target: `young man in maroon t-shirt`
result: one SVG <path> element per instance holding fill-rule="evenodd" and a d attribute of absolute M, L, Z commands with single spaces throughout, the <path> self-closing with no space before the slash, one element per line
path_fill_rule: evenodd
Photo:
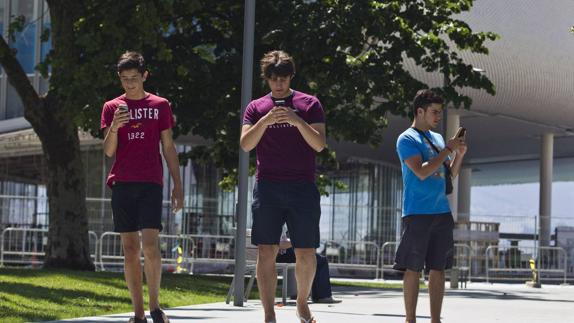
<path fill-rule="evenodd" d="M 142 86 L 148 75 L 142 55 L 136 52 L 126 52 L 121 56 L 117 65 L 118 74 L 125 94 L 105 103 L 102 110 L 101 127 L 104 132 L 104 149 L 106 156 L 116 157 L 106 183 L 112 188 L 112 207 L 115 232 L 120 232 L 124 255 L 124 274 L 130 293 L 135 315 L 128 321 L 135 323 L 147 322 L 143 305 L 142 274 L 140 259 L 140 231 L 145 262 L 144 269 L 149 291 L 149 310 L 154 323 L 170 322 L 159 306 L 159 293 L 161 277 L 161 258 L 159 246 L 159 234 L 161 230 L 163 170 L 159 145 L 161 141 L 163 154 L 174 183 L 171 199 L 173 212 L 177 212 L 183 206 L 183 194 L 179 170 L 178 157 L 172 137 L 173 118 L 169 102 L 165 99 L 146 92 Z"/>
<path fill-rule="evenodd" d="M 249 151 L 256 147 L 257 161 L 257 180 L 253 193 L 252 213 L 253 217 L 252 236 L 252 243 L 258 246 L 257 273 L 260 296 L 265 312 L 265 323 L 275 322 L 274 298 L 277 281 L 275 265 L 283 224 L 287 224 L 291 240 L 296 255 L 297 305 L 297 315 L 301 322 L 315 323 L 307 303 L 315 272 L 316 262 L 315 250 L 319 245 L 320 195 L 315 183 L 315 154 L 324 149 L 326 142 L 324 110 L 316 97 L 290 89 L 290 83 L 295 74 L 294 60 L 284 51 L 273 51 L 264 55 L 261 61 L 262 77 L 270 87 L 272 93 L 251 102 L 246 109 L 244 116 L 240 144 L 243 151 Z"/>

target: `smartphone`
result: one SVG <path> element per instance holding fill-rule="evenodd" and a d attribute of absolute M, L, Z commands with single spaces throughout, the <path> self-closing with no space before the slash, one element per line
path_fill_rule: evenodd
<path fill-rule="evenodd" d="M 466 128 L 462 127 L 460 127 L 457 133 L 456 137 L 459 138 L 464 137 L 466 134 Z"/>
<path fill-rule="evenodd" d="M 118 109 L 119 109 L 121 113 L 127 113 L 128 111 L 128 107 L 125 103 L 121 103 L 118 105 Z"/>
<path fill-rule="evenodd" d="M 286 106 L 286 101 L 282 99 L 278 100 L 275 100 L 275 106 L 279 106 L 283 107 Z"/>

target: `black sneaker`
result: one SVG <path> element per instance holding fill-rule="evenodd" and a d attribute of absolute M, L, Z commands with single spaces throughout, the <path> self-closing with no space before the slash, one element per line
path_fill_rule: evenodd
<path fill-rule="evenodd" d="M 169 323 L 169 320 L 165 313 L 160 309 L 159 308 L 151 312 L 150 313 L 150 314 L 153 320 L 153 323 Z"/>
<path fill-rule="evenodd" d="M 129 319 L 128 323 L 147 323 L 147 319 L 145 317 L 142 319 L 138 318 L 134 316 Z"/>

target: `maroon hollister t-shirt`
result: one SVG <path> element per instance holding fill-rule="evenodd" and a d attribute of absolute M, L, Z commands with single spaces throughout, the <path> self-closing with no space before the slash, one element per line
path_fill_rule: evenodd
<path fill-rule="evenodd" d="M 148 182 L 163 185 L 163 167 L 159 147 L 162 131 L 173 127 L 174 122 L 169 102 L 165 99 L 149 93 L 143 100 L 129 100 L 123 95 L 105 103 L 102 110 L 101 121 L 101 129 L 111 126 L 115 111 L 120 103 L 127 104 L 130 116 L 130 121 L 118 130 L 118 145 L 115 160 L 107 179 L 107 185 L 112 186 L 114 182 Z"/>
<path fill-rule="evenodd" d="M 257 163 L 256 179 L 261 180 L 303 182 L 315 182 L 315 161 L 316 151 L 306 142 L 296 127 L 286 123 L 269 125 L 256 147 Z M 293 91 L 292 95 L 285 99 L 285 105 L 295 110 L 297 114 L 308 124 L 325 123 L 324 112 L 321 104 L 316 97 L 297 91 Z M 253 101 L 247 106 L 243 120 L 243 124 L 254 125 L 275 106 L 275 99 L 270 94 Z"/>

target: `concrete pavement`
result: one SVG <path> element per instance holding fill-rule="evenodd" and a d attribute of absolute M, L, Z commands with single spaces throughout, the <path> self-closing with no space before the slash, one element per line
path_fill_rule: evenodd
<path fill-rule="evenodd" d="M 471 323 L 500 322 L 507 323 L 574 322 L 574 286 L 563 286 L 545 285 L 540 289 L 535 289 L 521 285 L 470 283 L 467 289 L 453 290 L 447 289 L 443 308 L 442 323 Z M 312 304 L 311 309 L 319 323 L 360 323 L 375 322 L 404 323 L 404 311 L 401 290 L 385 290 L 350 287 L 335 287 L 333 297 L 344 300 L 339 304 L 330 305 L 320 304 Z M 173 323 L 194 322 L 198 320 L 205 322 L 233 322 L 258 323 L 263 322 L 262 308 L 258 300 L 249 300 L 244 307 L 239 308 L 221 303 L 180 307 L 166 310 Z M 106 316 L 83 318 L 58 322 L 94 323 L 107 322 L 127 322 L 130 313 Z M 417 322 L 423 323 L 430 322 L 429 300 L 427 292 L 423 289 L 419 297 Z M 294 302 L 290 302 L 287 306 L 276 308 L 278 322 L 297 322 Z"/>

